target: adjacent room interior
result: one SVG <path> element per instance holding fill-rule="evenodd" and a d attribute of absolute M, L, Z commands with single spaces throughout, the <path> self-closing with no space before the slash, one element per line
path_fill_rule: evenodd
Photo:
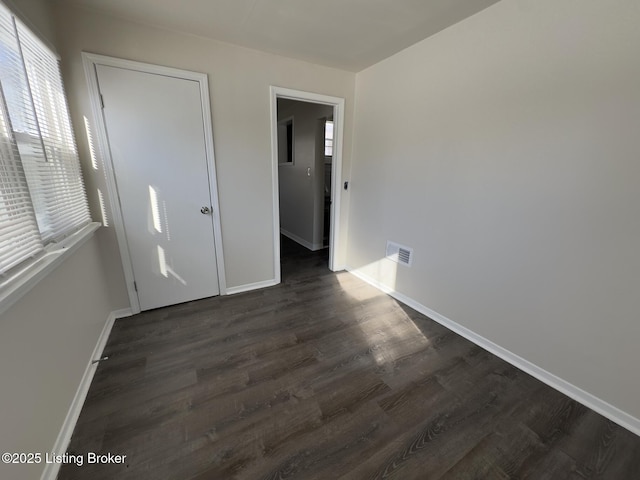
<path fill-rule="evenodd" d="M 0 67 L 21 73 L 2 75 L 0 229 L 0 375 L 3 401 L 0 410 L 0 451 L 85 454 L 113 448 L 130 457 L 119 465 L 77 467 L 63 462 L 0 465 L 2 478 L 282 478 L 293 473 L 298 478 L 422 478 L 493 478 L 579 475 L 585 478 L 629 478 L 640 469 L 640 389 L 636 369 L 640 331 L 640 215 L 640 134 L 640 7 L 627 0 L 459 0 L 356 2 L 176 2 L 172 0 L 1 0 Z M 39 202 L 73 191 L 68 202 L 51 210 Z M 31 110 L 19 114 L 14 99 L 31 97 Z M 27 199 L 17 224 L 15 199 Z M 31 172 L 27 159 L 43 159 Z M 16 233 L 30 231 L 29 243 Z"/>

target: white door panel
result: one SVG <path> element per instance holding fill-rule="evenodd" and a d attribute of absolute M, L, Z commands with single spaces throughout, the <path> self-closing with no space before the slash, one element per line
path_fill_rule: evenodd
<path fill-rule="evenodd" d="M 104 101 L 103 111 L 128 245 L 141 309 L 146 310 L 219 294 L 212 215 L 200 213 L 202 207 L 211 207 L 202 106 L 198 82 L 180 78 L 97 64 L 96 69 L 100 91 Z"/>

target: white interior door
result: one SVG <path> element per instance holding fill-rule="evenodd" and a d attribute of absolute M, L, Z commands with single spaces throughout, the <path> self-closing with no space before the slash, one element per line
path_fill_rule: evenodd
<path fill-rule="evenodd" d="M 119 197 L 127 243 L 141 309 L 146 310 L 219 294 L 210 190 L 202 105 L 198 81 L 104 65 L 96 65 L 97 78 L 104 105 L 103 113 Z"/>

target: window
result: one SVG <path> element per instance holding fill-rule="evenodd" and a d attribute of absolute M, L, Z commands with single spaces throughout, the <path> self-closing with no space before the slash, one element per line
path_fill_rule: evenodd
<path fill-rule="evenodd" d="M 25 260 L 42 252 L 47 244 L 61 240 L 90 222 L 90 217 L 61 77 L 57 57 L 0 2 L 0 276 Z"/>
<path fill-rule="evenodd" d="M 324 147 L 324 154 L 327 158 L 333 156 L 333 129 L 334 125 L 332 120 L 327 120 L 325 123 Z"/>

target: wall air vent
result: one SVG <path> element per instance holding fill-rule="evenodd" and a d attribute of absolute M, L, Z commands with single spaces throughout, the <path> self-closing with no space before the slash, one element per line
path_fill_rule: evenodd
<path fill-rule="evenodd" d="M 409 247 L 404 246 L 391 241 L 387 241 L 386 250 L 386 257 L 391 260 L 398 263 L 408 266 L 412 266 L 413 256 L 413 249 Z"/>

